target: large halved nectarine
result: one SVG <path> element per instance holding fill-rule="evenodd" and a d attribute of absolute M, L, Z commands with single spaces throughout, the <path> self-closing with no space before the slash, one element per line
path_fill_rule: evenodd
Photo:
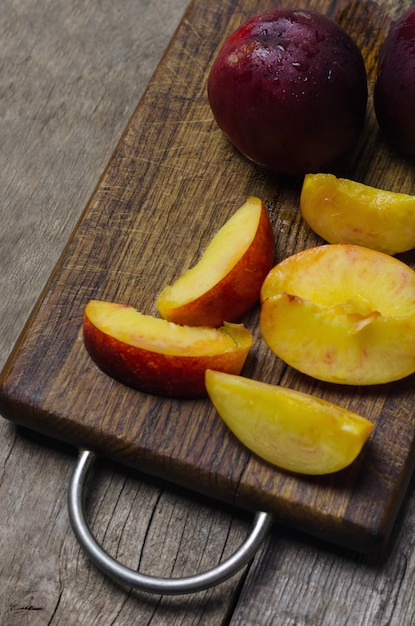
<path fill-rule="evenodd" d="M 251 196 L 246 201 L 216 234 L 204 252 L 199 262 L 182 275 L 170 286 L 164 287 L 156 302 L 160 315 L 167 320 L 184 325 L 218 327 L 225 321 L 232 322 L 238 321 L 259 300 L 260 288 L 265 277 L 273 265 L 275 252 L 275 245 L 273 232 L 267 211 L 261 199 Z"/>
<path fill-rule="evenodd" d="M 373 428 L 373 424 L 365 418 L 327 401 L 301 392 L 252 380 L 239 376 L 208 370 L 206 374 L 206 385 L 208 393 L 217 411 L 232 432 L 244 445 L 263 459 L 283 469 L 298 473 L 311 474 L 325 474 L 339 471 L 352 463 L 360 453 Z"/>
<path fill-rule="evenodd" d="M 384 383 L 399 379 L 415 372 L 415 273 L 409 266 L 392 256 L 362 246 L 339 244 L 328 244 L 302 251 L 287 258 L 273 268 L 264 282 L 261 293 L 262 301 L 260 323 L 263 338 L 274 353 L 291 366 L 304 373 L 327 382 L 360 385 Z"/>
<path fill-rule="evenodd" d="M 90 300 L 85 307 L 83 326 L 83 335 L 86 349 L 99 368 L 112 377 L 127 385 L 145 392 L 166 396 L 187 397 L 198 397 L 206 394 L 204 379 L 205 369 L 212 368 L 232 373 L 240 373 L 252 343 L 252 335 L 243 325 L 227 323 L 219 329 L 182 326 L 148 315 L 144 315 L 132 307 L 113 302 Z"/>

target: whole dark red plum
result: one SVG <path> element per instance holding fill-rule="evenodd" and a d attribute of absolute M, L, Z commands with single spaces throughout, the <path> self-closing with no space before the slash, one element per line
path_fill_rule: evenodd
<path fill-rule="evenodd" d="M 378 71 L 374 89 L 374 106 L 379 125 L 389 140 L 405 153 L 411 156 L 415 156 L 415 7 L 405 13 L 392 27 L 381 50 L 378 67 Z"/>
<path fill-rule="evenodd" d="M 347 33 L 331 19 L 317 12 L 284 8 L 278 8 L 253 17 L 243 24 L 225 41 L 213 63 L 208 78 L 208 99 L 217 124 L 241 153 L 254 162 L 280 174 L 297 175 L 320 170 L 332 164 L 355 144 L 364 124 L 367 101 L 367 77 L 364 63 L 360 49 Z"/>

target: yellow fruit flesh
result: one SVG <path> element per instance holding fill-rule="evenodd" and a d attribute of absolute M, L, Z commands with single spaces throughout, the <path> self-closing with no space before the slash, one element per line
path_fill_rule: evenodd
<path fill-rule="evenodd" d="M 263 284 L 261 292 L 261 300 L 279 293 L 292 294 L 325 306 L 349 302 L 354 302 L 356 307 L 364 307 L 368 311 L 378 311 L 382 316 L 399 317 L 415 317 L 415 273 L 409 266 L 390 256 L 361 246 L 345 245 L 326 245 L 309 249 L 287 258 L 272 269 Z"/>
<path fill-rule="evenodd" d="M 373 428 L 373 424 L 364 418 L 338 406 L 313 396 L 296 391 L 255 381 L 243 377 L 207 370 L 205 379 L 207 391 L 212 402 L 221 417 L 236 437 L 248 448 L 263 459 L 283 469 L 297 473 L 312 474 L 325 474 L 338 471 L 348 466 L 356 459 Z"/>
<path fill-rule="evenodd" d="M 247 347 L 252 344 L 252 337 L 248 330 L 241 325 L 225 323 L 221 329 L 215 329 L 204 327 L 197 327 L 181 326 L 162 319 L 142 314 L 132 307 L 114 303 L 94 300 L 89 302 L 86 306 L 85 313 L 94 326 L 103 332 L 126 344 L 154 352 L 165 354 L 192 356 L 207 356 L 234 350 L 236 346 Z"/>
<path fill-rule="evenodd" d="M 262 301 L 260 323 L 262 335 L 270 348 L 277 356 L 299 371 L 324 381 L 355 385 L 380 384 L 400 379 L 415 372 L 415 273 L 409 266 L 390 256 L 361 246 L 332 244 L 306 250 L 286 259 L 273 268 L 264 282 L 261 293 Z"/>
<path fill-rule="evenodd" d="M 409 375 L 415 371 L 415 319 L 383 317 L 376 312 L 362 313 L 362 309 L 357 308 L 350 304 L 329 307 L 283 294 L 268 298 L 263 304 L 261 314 L 261 331 L 270 349 L 289 365 L 300 371 L 323 381 L 341 384 L 356 385 L 380 384 L 397 380 Z"/>
<path fill-rule="evenodd" d="M 173 285 L 166 286 L 160 294 L 156 303 L 161 315 L 172 306 L 177 307 L 195 299 L 216 285 L 234 266 L 243 255 L 251 243 L 256 233 L 261 216 L 262 204 L 258 198 L 249 197 L 246 203 L 228 220 L 211 241 L 204 252 L 199 262 L 178 278 Z"/>
<path fill-rule="evenodd" d="M 366 246 L 392 255 L 415 248 L 415 196 L 376 188 L 347 179 L 336 178 L 333 174 L 307 174 L 304 179 L 300 200 L 300 207 L 303 218 L 314 231 L 329 243 L 348 243 Z"/>

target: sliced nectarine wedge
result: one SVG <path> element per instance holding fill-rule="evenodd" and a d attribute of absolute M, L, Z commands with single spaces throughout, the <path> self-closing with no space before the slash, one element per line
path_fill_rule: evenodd
<path fill-rule="evenodd" d="M 350 465 L 360 453 L 374 426 L 369 420 L 327 401 L 301 392 L 252 380 L 239 376 L 208 370 L 206 374 L 206 387 L 210 398 L 219 414 L 236 437 L 248 448 L 263 459 L 283 469 L 298 473 L 311 474 L 325 474 L 338 471 Z"/>
<path fill-rule="evenodd" d="M 148 315 L 142 314 L 132 307 L 113 302 L 90 300 L 85 307 L 83 326 L 83 335 L 86 348 L 91 357 L 104 372 L 121 382 L 139 390 L 157 395 L 183 397 L 198 397 L 206 394 L 204 379 L 205 369 L 212 368 L 232 373 L 240 373 L 252 343 L 252 335 L 243 325 L 227 323 L 218 329 L 182 326 Z"/>
<path fill-rule="evenodd" d="M 320 173 L 305 175 L 300 198 L 300 208 L 303 218 L 314 231 L 329 243 L 348 243 L 366 246 L 392 255 L 415 248 L 415 196 L 376 188 L 344 178 L 338 178 L 331 174 Z"/>
<path fill-rule="evenodd" d="M 247 200 L 214 236 L 197 264 L 182 275 L 170 286 L 164 287 L 156 302 L 160 315 L 167 320 L 180 324 L 216 327 L 221 325 L 225 321 L 232 322 L 237 321 L 259 300 L 260 288 L 265 277 L 273 265 L 275 250 L 274 236 L 267 211 L 262 201 L 252 195 Z"/>
<path fill-rule="evenodd" d="M 337 244 L 328 244 L 303 251 L 287 258 L 272 269 L 264 282 L 261 293 L 262 300 L 260 322 L 263 338 L 274 353 L 291 366 L 306 374 L 327 382 L 361 385 L 384 383 L 399 379 L 415 372 L 415 273 L 408 265 L 389 255 L 361 246 Z"/>

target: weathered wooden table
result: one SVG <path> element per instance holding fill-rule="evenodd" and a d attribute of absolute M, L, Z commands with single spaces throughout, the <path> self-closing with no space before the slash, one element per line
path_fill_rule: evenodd
<path fill-rule="evenodd" d="M 138 624 L 328 625 L 414 625 L 415 501 L 412 482 L 387 548 L 381 554 L 363 555 L 312 538 L 284 526 L 275 526 L 251 565 L 220 586 L 189 596 L 153 596 L 122 588 L 103 576 L 85 557 L 70 528 L 67 506 L 67 489 L 76 459 L 76 450 L 1 420 L 0 470 L 0 624 L 9 626 L 55 624 L 75 625 Z M 0 25 L 1 175 L 3 188 L 1 245 L 0 366 L 4 364 L 42 290 L 188 4 L 187 0 L 163 1 L 88 2 L 41 0 L 35 4 L 22 0 L 4 0 Z M 94 473 L 89 514 L 97 537 L 111 554 L 131 567 L 159 576 L 183 576 L 210 568 L 235 550 L 249 531 L 252 516 L 163 481 L 108 462 L 101 462 Z M 390 15 L 398 15 L 411 2 L 390 3 Z M 368 11 L 376 8 L 376 3 L 367 3 Z"/>

